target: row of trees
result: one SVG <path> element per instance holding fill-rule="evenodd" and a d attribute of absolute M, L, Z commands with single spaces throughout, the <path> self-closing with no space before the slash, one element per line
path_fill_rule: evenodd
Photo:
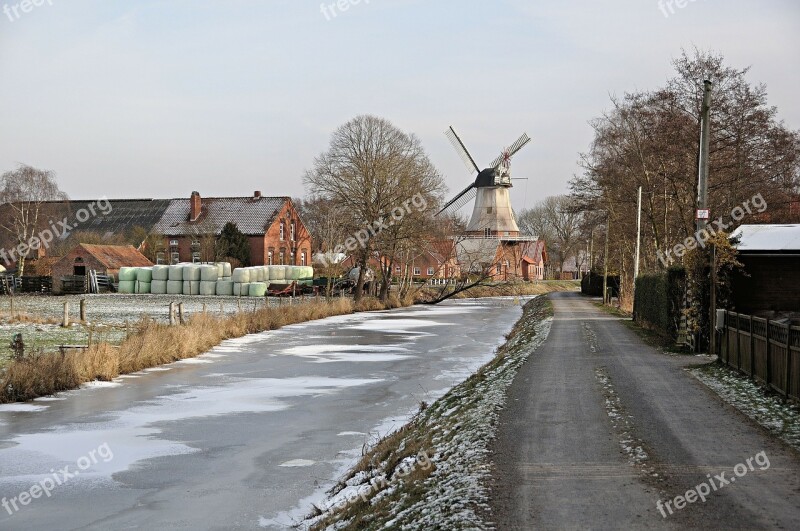
<path fill-rule="evenodd" d="M 600 226 L 594 238 L 609 232 L 609 269 L 622 277 L 621 298 L 626 305 L 631 304 L 636 236 L 637 190 L 641 186 L 643 191 L 641 271 L 660 270 L 667 265 L 657 256 L 694 233 L 699 149 L 700 117 L 704 78 L 713 81 L 711 124 L 710 172 L 708 196 L 713 219 L 722 216 L 729 222 L 732 210 L 760 194 L 769 209 L 762 214 L 754 212 L 740 222 L 795 222 L 789 205 L 797 199 L 800 188 L 800 134 L 787 128 L 777 117 L 777 109 L 768 104 L 765 85 L 752 85 L 745 80 L 749 69 L 735 69 L 726 65 L 722 56 L 695 50 L 690 54 L 685 52 L 674 62 L 675 76 L 660 89 L 631 93 L 611 100 L 612 109 L 591 122 L 595 136 L 589 151 L 581 155 L 583 172 L 571 181 L 571 206 L 562 210 L 582 213 L 589 227 Z"/>

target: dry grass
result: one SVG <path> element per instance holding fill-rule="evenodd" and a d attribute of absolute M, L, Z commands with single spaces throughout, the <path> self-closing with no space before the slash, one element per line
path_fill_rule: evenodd
<path fill-rule="evenodd" d="M 102 342 L 82 351 L 73 351 L 66 354 L 36 354 L 19 361 L 10 361 L 0 376 L 0 403 L 27 400 L 65 390 L 77 388 L 83 383 L 94 380 L 111 380 L 117 376 L 200 355 L 226 339 L 278 328 L 283 326 L 352 312 L 385 309 L 384 305 L 372 298 L 366 298 L 355 307 L 350 299 L 335 299 L 329 302 L 313 302 L 261 309 L 225 317 L 216 317 L 209 314 L 196 314 L 183 326 L 170 326 L 145 319 L 135 325 L 135 332 L 117 348 Z"/>
<path fill-rule="evenodd" d="M 27 313 L 22 311 L 14 311 L 13 314 L 7 311 L 0 311 L 0 322 L 11 323 L 9 324 L 18 323 L 43 324 L 58 324 L 62 321 L 56 319 Z"/>

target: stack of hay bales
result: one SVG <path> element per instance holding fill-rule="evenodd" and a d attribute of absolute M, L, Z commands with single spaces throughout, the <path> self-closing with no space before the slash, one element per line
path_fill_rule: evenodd
<path fill-rule="evenodd" d="M 143 294 L 147 293 L 176 295 L 233 296 L 235 284 L 231 264 L 227 262 L 218 262 L 211 264 L 195 264 L 191 263 L 168 265 L 157 265 L 150 267 L 121 267 L 119 274 L 119 293 L 134 294 Z M 257 282 L 262 278 L 267 279 L 266 267 L 259 275 L 258 268 L 238 268 L 247 274 L 239 273 L 237 278 L 246 276 L 248 286 L 239 288 L 239 292 L 245 296 L 249 295 L 249 282 Z"/>
<path fill-rule="evenodd" d="M 167 294 L 172 295 L 179 295 L 183 293 L 183 266 L 179 264 L 169 265 L 169 269 L 167 285 Z"/>

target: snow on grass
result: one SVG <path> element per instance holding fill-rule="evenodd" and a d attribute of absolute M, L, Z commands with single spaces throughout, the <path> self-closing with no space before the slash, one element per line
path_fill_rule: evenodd
<path fill-rule="evenodd" d="M 546 300 L 538 299 L 526 305 L 524 313 L 493 360 L 428 407 L 422 406 L 420 412 L 407 424 L 375 444 L 331 491 L 328 499 L 314 506 L 314 511 L 302 525 L 315 530 L 370 529 L 492 529 L 492 524 L 481 517 L 490 513 L 487 483 L 490 472 L 490 444 L 495 435 L 499 414 L 505 403 L 507 390 L 524 361 L 545 340 L 550 329 L 552 312 Z"/>
<path fill-rule="evenodd" d="M 752 380 L 718 363 L 688 370 L 690 373 L 719 395 L 724 401 L 736 408 L 793 447 L 800 450 L 800 407 L 786 402 L 782 398 L 767 392 Z"/>

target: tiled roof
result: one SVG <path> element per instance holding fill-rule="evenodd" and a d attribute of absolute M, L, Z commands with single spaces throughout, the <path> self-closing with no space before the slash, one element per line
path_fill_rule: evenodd
<path fill-rule="evenodd" d="M 170 200 L 169 204 L 159 222 L 153 227 L 153 231 L 169 236 L 191 234 L 199 231 L 220 233 L 225 224 L 229 222 L 235 223 L 240 231 L 247 235 L 262 235 L 273 222 L 289 197 L 265 197 L 236 197 L 202 198 L 202 210 L 198 220 L 189 222 L 190 200 L 186 198 Z"/>
<path fill-rule="evenodd" d="M 102 263 L 109 269 L 118 269 L 122 267 L 145 267 L 154 265 L 148 259 L 132 246 L 103 245 L 85 244 L 78 245 L 84 249 Z"/>
<path fill-rule="evenodd" d="M 96 206 L 94 210 L 100 214 L 90 218 L 85 222 L 78 225 L 74 230 L 97 232 L 101 234 L 123 234 L 138 226 L 143 228 L 149 232 L 162 216 L 166 210 L 171 200 L 165 199 L 134 199 L 130 200 L 107 200 L 111 208 L 107 214 L 102 214 Z M 82 208 L 87 208 L 95 201 L 79 200 L 72 200 L 68 202 L 71 213 L 70 218 L 74 219 L 74 215 Z"/>

